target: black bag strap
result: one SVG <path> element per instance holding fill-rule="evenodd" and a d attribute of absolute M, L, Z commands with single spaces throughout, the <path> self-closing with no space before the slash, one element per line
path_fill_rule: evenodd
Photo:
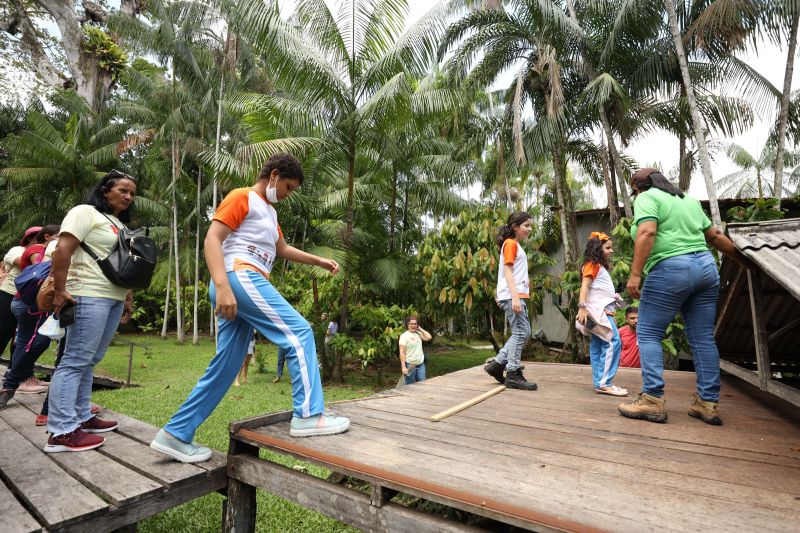
<path fill-rule="evenodd" d="M 80 244 L 81 248 L 93 258 L 96 262 L 101 260 L 97 255 L 85 242 L 81 241 Z M 99 213 L 101 214 L 110 222 L 120 231 L 123 229 L 128 229 L 123 223 L 123 228 L 121 228 L 112 220 L 104 213 L 98 210 Z"/>
<path fill-rule="evenodd" d="M 82 249 L 96 261 L 100 261 L 100 260 L 96 253 L 87 245 L 83 242 L 79 242 Z"/>

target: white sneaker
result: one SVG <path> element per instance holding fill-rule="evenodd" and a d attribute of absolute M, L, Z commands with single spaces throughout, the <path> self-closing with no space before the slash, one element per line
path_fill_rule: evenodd
<path fill-rule="evenodd" d="M 294 437 L 302 437 L 332 435 L 342 433 L 348 430 L 350 425 L 349 418 L 338 416 L 331 412 L 327 412 L 306 418 L 293 417 L 290 426 L 290 435 Z"/>

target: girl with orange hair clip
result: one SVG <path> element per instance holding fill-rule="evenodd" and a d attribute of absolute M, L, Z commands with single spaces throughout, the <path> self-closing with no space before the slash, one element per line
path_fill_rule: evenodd
<path fill-rule="evenodd" d="M 576 322 L 577 329 L 586 336 L 590 336 L 589 348 L 595 392 L 615 396 L 627 396 L 628 391 L 612 384 L 619 365 L 622 343 L 613 316 L 614 310 L 621 305 L 621 298 L 616 292 L 610 273 L 611 265 L 610 259 L 613 254 L 613 243 L 609 236 L 601 232 L 591 232 L 586 246 L 584 262 L 581 271 L 582 278 Z"/>

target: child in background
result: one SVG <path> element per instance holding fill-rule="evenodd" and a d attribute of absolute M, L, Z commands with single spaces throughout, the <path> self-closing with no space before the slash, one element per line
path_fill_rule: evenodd
<path fill-rule="evenodd" d="M 531 333 L 531 327 L 527 312 L 526 302 L 529 298 L 529 282 L 527 256 L 519 242 L 527 238 L 532 231 L 532 219 L 530 214 L 522 211 L 510 214 L 506 224 L 499 229 L 496 243 L 500 250 L 500 256 L 496 294 L 496 300 L 505 313 L 511 329 L 511 336 L 495 358 L 485 365 L 484 370 L 508 388 L 526 390 L 538 390 L 536 383 L 527 381 L 522 373 L 521 356 L 524 347 Z"/>
<path fill-rule="evenodd" d="M 238 387 L 242 384 L 247 384 L 247 379 L 248 369 L 255 351 L 256 339 L 257 331 L 254 330 L 252 337 L 250 341 L 247 353 L 243 364 L 234 382 L 234 386 Z"/>
<path fill-rule="evenodd" d="M 610 259 L 613 254 L 613 244 L 609 236 L 601 232 L 591 232 L 585 251 L 584 264 L 581 271 L 582 277 L 576 325 L 580 332 L 590 337 L 589 349 L 595 392 L 615 396 L 627 396 L 628 391 L 611 383 L 618 368 L 622 346 L 619 333 L 613 318 L 614 310 L 618 307 L 621 300 L 615 289 L 610 273 Z"/>

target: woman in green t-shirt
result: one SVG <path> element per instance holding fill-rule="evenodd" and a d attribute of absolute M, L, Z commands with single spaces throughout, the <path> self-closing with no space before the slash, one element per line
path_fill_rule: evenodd
<path fill-rule="evenodd" d="M 663 423 L 667 421 L 664 393 L 662 340 L 668 325 L 679 311 L 684 319 L 686 335 L 692 350 L 697 380 L 697 391 L 687 413 L 712 425 L 722 425 L 718 410 L 720 383 L 719 355 L 713 333 L 719 289 L 719 272 L 709 247 L 719 250 L 745 266 L 749 263 L 722 232 L 714 227 L 703 211 L 699 201 L 690 197 L 676 187 L 654 168 L 644 168 L 635 173 L 630 183 L 636 196 L 631 234 L 635 241 L 634 255 L 627 290 L 632 298 L 639 298 L 642 275 L 647 275 L 641 293 L 637 339 L 640 351 L 643 387 L 631 402 L 618 405 L 620 414 L 627 417 Z"/>

